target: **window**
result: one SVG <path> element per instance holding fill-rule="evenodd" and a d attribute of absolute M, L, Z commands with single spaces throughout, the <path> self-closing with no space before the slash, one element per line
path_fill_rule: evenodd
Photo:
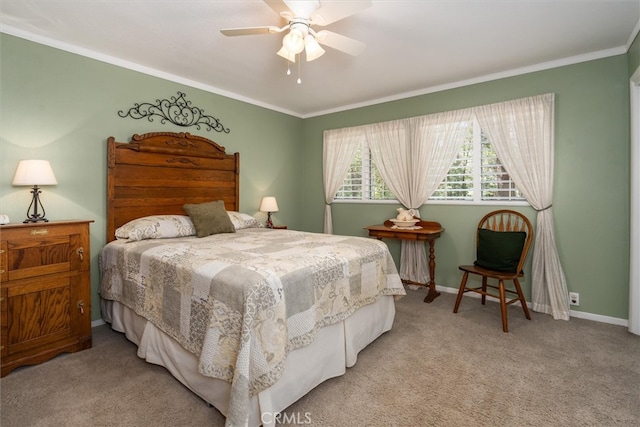
<path fill-rule="evenodd" d="M 365 141 L 358 151 L 353 161 L 342 186 L 338 191 L 335 198 L 337 200 L 386 200 L 395 201 L 395 197 L 385 183 L 371 158 L 370 151 Z"/>
<path fill-rule="evenodd" d="M 482 132 L 478 122 L 474 119 L 468 123 L 468 130 L 459 153 L 444 180 L 429 200 L 436 202 L 454 202 L 483 203 L 498 202 L 502 203 L 517 202 L 525 202 L 525 200 L 503 167 L 493 148 Z M 370 152 L 365 140 L 352 164 L 343 185 L 336 195 L 335 200 L 396 201 L 394 196 L 384 182 L 371 159 Z"/>
<path fill-rule="evenodd" d="M 526 201 L 502 165 L 494 149 L 483 133 L 478 122 L 474 119 L 469 125 L 469 132 L 466 136 L 460 151 L 443 182 L 429 199 L 433 201 L 462 201 L 478 203 L 495 201 L 504 202 L 521 202 Z"/>

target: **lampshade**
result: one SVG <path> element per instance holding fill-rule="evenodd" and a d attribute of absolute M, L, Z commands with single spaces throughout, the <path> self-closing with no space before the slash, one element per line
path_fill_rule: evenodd
<path fill-rule="evenodd" d="M 16 172 L 13 179 L 12 184 L 16 186 L 34 186 L 57 185 L 57 181 L 54 174 L 49 161 L 43 160 L 21 160 L 18 165 Z"/>
<path fill-rule="evenodd" d="M 295 63 L 295 60 L 296 54 L 289 52 L 283 45 L 280 50 L 276 54 L 284 58 L 293 63 Z"/>
<path fill-rule="evenodd" d="M 267 197 L 263 197 L 260 208 L 261 213 L 262 212 L 278 212 L 278 207 L 277 202 L 275 197 L 271 196 L 265 196 Z"/>
<path fill-rule="evenodd" d="M 292 28 L 287 35 L 283 38 L 283 46 L 289 53 L 296 54 L 302 52 L 305 46 L 303 37 L 305 36 L 302 31 L 296 28 Z"/>
<path fill-rule="evenodd" d="M 304 38 L 305 45 L 306 59 L 308 62 L 316 59 L 323 55 L 325 51 L 319 44 L 316 40 L 315 37 L 309 34 Z"/>

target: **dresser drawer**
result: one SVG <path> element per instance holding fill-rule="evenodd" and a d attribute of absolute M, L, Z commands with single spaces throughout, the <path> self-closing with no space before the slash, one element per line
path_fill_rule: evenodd
<path fill-rule="evenodd" d="M 89 332 L 84 329 L 82 320 L 85 316 L 88 307 L 78 306 L 90 296 L 83 287 L 83 277 L 77 272 L 51 275 L 40 278 L 17 281 L 7 287 L 7 315 L 8 319 L 5 346 L 9 356 L 28 353 L 33 350 L 41 351 L 52 346 L 57 346 L 64 341 L 73 342 L 73 337 Z"/>
<path fill-rule="evenodd" d="M 59 225 L 53 223 L 49 225 L 27 226 L 19 226 L 15 228 L 2 228 L 2 249 L 6 252 L 2 252 L 2 262 L 4 266 L 3 281 L 8 281 L 76 270 L 84 270 L 89 268 L 88 250 L 88 239 L 77 225 Z"/>

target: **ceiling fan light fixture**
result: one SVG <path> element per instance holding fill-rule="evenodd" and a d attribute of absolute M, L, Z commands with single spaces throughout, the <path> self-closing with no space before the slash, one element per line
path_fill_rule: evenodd
<path fill-rule="evenodd" d="M 371 0 L 346 1 L 295 0 L 263 0 L 267 6 L 277 13 L 286 21 L 286 25 L 280 27 L 268 26 L 222 29 L 221 33 L 226 36 L 237 36 L 284 33 L 281 37 L 282 45 L 277 55 L 287 60 L 287 75 L 291 74 L 290 63 L 296 63 L 296 57 L 305 51 L 307 62 L 313 61 L 326 53 L 323 47 L 327 46 L 331 48 L 353 56 L 360 54 L 367 45 L 361 42 L 331 31 L 324 30 L 315 32 L 313 26 L 325 26 L 348 17 L 362 10 L 372 6 Z M 301 84 L 300 69 L 302 59 L 298 58 L 298 83 Z"/>
<path fill-rule="evenodd" d="M 301 53 L 305 46 L 304 39 L 304 34 L 300 30 L 296 28 L 292 28 L 288 34 L 283 38 L 283 47 L 289 52 L 295 54 Z"/>
<path fill-rule="evenodd" d="M 319 44 L 315 39 L 316 38 L 309 33 L 304 39 L 306 56 L 306 60 L 309 62 L 314 60 L 322 56 L 326 52 Z"/>

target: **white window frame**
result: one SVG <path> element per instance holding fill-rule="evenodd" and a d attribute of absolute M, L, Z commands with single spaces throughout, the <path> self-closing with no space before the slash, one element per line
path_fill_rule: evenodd
<path fill-rule="evenodd" d="M 479 123 L 475 117 L 472 118 L 473 134 L 473 200 L 455 200 L 429 199 L 428 205 L 474 205 L 497 206 L 501 205 L 516 206 L 530 206 L 526 200 L 481 200 L 482 187 L 481 174 L 482 136 L 481 129 Z M 399 200 L 377 200 L 364 198 L 369 192 L 371 184 L 371 171 L 365 171 L 364 163 L 365 159 L 363 155 L 363 170 L 362 172 L 363 180 L 361 193 L 363 198 L 357 199 L 339 199 L 337 193 L 333 203 L 378 204 L 399 204 Z M 367 141 L 364 139 L 360 149 L 363 154 L 365 150 L 370 153 Z M 363 179 L 367 176 L 368 180 Z"/>

